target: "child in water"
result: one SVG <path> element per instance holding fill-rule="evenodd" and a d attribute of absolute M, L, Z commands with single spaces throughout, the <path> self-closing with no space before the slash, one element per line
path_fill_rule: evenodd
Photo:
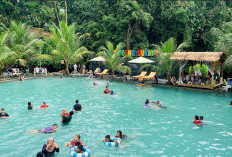
<path fill-rule="evenodd" d="M 100 84 L 93 83 L 93 86 L 98 86 Z"/>
<path fill-rule="evenodd" d="M 140 84 L 141 87 L 144 87 L 145 85 L 146 84 L 142 81 Z"/>
<path fill-rule="evenodd" d="M 200 116 L 200 120 L 198 121 L 200 121 L 202 125 L 206 125 L 206 123 L 203 119 L 203 116 Z"/>
<path fill-rule="evenodd" d="M 119 141 L 110 139 L 110 135 L 106 135 L 105 138 L 106 139 L 101 141 L 105 143 L 106 142 L 113 142 L 117 143 L 118 146 L 120 144 Z"/>

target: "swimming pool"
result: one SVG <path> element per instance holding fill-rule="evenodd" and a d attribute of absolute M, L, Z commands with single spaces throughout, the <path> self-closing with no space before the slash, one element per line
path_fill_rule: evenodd
<path fill-rule="evenodd" d="M 134 84 L 111 82 L 109 88 L 115 92 L 123 92 L 119 95 L 104 95 L 103 91 L 107 82 L 102 80 L 96 81 L 100 86 L 92 86 L 93 80 L 86 78 L 64 78 L 62 81 L 57 78 L 50 78 L 46 79 L 41 79 L 27 80 L 22 83 L 16 82 L 0 83 L 0 108 L 4 107 L 6 111 L 11 117 L 8 119 L 0 119 L 0 156 L 6 157 L 17 156 L 27 157 L 36 156 L 49 137 L 53 137 L 60 148 L 60 152 L 55 155 L 61 157 L 69 156 L 69 148 L 64 148 L 64 144 L 72 140 L 74 135 L 78 133 L 81 135 L 81 141 L 85 143 L 89 148 L 93 157 L 104 156 L 190 156 L 231 156 L 232 148 L 232 108 L 229 107 L 229 102 L 232 98 L 231 94 L 220 93 L 209 91 L 190 90 L 177 88 L 156 87 L 140 87 Z M 119 148 L 106 146 L 101 142 L 107 134 L 116 135 L 116 131 L 119 130 L 130 137 Z M 85 110 L 74 115 L 72 121 L 67 125 L 62 125 L 60 115 L 61 111 L 65 107 L 69 112 L 72 108 L 77 98 L 84 109 Z M 48 127 L 54 123 L 58 124 L 57 132 L 50 134 L 26 134 L 26 131 Z M 146 98 L 152 100 L 159 99 L 163 105 L 169 107 L 165 110 L 159 109 L 145 109 L 143 105 Z M 196 127 L 192 122 L 195 114 L 203 115 L 208 124 L 202 127 Z M 41 102 L 45 101 L 50 107 L 45 110 L 35 109 L 31 111 L 27 110 L 27 102 L 31 100 L 34 104 L 34 108 L 40 106 Z"/>

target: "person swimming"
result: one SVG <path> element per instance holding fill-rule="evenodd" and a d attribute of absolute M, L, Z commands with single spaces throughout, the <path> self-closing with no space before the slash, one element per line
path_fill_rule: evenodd
<path fill-rule="evenodd" d="M 28 110 L 32 110 L 33 108 L 33 104 L 30 102 L 28 102 Z"/>
<path fill-rule="evenodd" d="M 144 87 L 145 85 L 144 81 L 143 80 L 140 84 L 141 87 Z"/>
<path fill-rule="evenodd" d="M 232 107 L 232 100 L 229 105 Z"/>
<path fill-rule="evenodd" d="M 70 146 L 68 147 L 72 146 L 73 147 L 76 145 L 74 144 L 78 142 L 82 145 L 85 146 L 85 144 L 79 139 L 81 138 L 80 134 L 76 134 L 74 137 L 74 139 L 70 142 L 66 143 L 64 147 Z"/>
<path fill-rule="evenodd" d="M 93 86 L 98 86 L 100 84 L 93 83 Z"/>
<path fill-rule="evenodd" d="M 124 140 L 128 137 L 125 135 L 123 135 L 121 130 L 118 130 L 117 132 L 117 136 L 116 134 L 115 138 L 121 138 L 119 139 Z"/>
<path fill-rule="evenodd" d="M 47 106 L 45 102 L 42 102 L 41 106 L 38 108 L 44 108 L 49 107 L 48 104 Z"/>
<path fill-rule="evenodd" d="M 195 115 L 193 123 L 197 125 L 202 125 L 202 124 L 199 119 L 199 116 Z"/>
<path fill-rule="evenodd" d="M 149 104 L 150 102 L 147 98 L 144 105 L 145 108 L 151 107 Z"/>
<path fill-rule="evenodd" d="M 168 108 L 165 106 L 161 105 L 159 100 L 157 100 L 156 102 L 155 100 L 155 105 L 156 103 L 157 107 L 162 108 Z"/>
<path fill-rule="evenodd" d="M 118 146 L 120 144 L 120 142 L 116 140 L 110 139 L 110 135 L 106 135 L 104 140 L 101 141 L 104 142 L 113 142 L 117 143 Z"/>
<path fill-rule="evenodd" d="M 108 87 L 107 85 L 105 91 L 104 89 L 104 94 L 109 94 L 110 93 L 110 89 L 109 91 Z"/>
<path fill-rule="evenodd" d="M 61 81 L 63 79 L 61 75 L 60 78 Z"/>
<path fill-rule="evenodd" d="M 205 117 L 201 116 L 199 117 L 199 121 L 200 121 L 202 125 L 206 125 L 206 122 L 202 119 Z"/>
<path fill-rule="evenodd" d="M 58 126 L 57 124 L 53 124 L 53 126 L 51 127 L 46 128 L 37 130 L 31 130 L 26 132 L 30 134 L 43 133 L 45 134 L 49 133 L 53 133 L 57 130 Z"/>

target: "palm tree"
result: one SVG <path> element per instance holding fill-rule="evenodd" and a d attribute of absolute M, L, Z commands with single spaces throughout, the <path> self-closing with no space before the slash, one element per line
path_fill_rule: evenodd
<path fill-rule="evenodd" d="M 51 28 L 52 35 L 51 39 L 55 46 L 55 48 L 52 52 L 52 55 L 56 56 L 64 60 L 65 64 L 65 69 L 68 74 L 69 72 L 69 65 L 75 62 L 80 61 L 81 58 L 82 60 L 82 55 L 86 54 L 90 56 L 96 55 L 95 54 L 95 53 L 90 51 L 85 47 L 82 46 L 82 41 L 86 39 L 86 38 L 91 35 L 87 34 L 82 35 L 80 34 L 75 32 L 76 30 L 76 28 L 74 24 L 69 25 L 69 26 L 63 21 L 61 21 L 58 28 L 54 23 L 52 28 L 51 26 Z"/>
<path fill-rule="evenodd" d="M 8 32 L 7 31 L 3 32 L 0 36 L 0 74 L 2 74 L 2 69 L 4 69 L 5 62 L 7 62 L 7 60 L 6 59 L 10 56 L 14 55 L 15 53 L 11 51 L 9 47 L 7 46 L 6 41 L 7 43 L 7 38 Z"/>
<path fill-rule="evenodd" d="M 169 82 L 171 78 L 171 73 L 174 68 L 176 65 L 176 61 L 170 59 L 171 55 L 176 51 L 182 51 L 182 49 L 187 47 L 190 45 L 186 42 L 182 42 L 178 47 L 174 38 L 169 38 L 165 43 L 161 43 L 161 45 L 154 45 L 158 50 L 159 54 L 160 64 L 160 71 L 161 71 L 167 74 L 167 78 Z"/>
<path fill-rule="evenodd" d="M 123 43 L 119 43 L 116 47 L 116 49 L 114 49 L 114 46 L 112 42 L 108 41 L 106 43 L 106 47 L 102 46 L 101 48 L 100 46 L 100 53 L 99 51 L 98 55 L 104 57 L 106 60 L 106 65 L 111 71 L 112 79 L 114 79 L 115 70 L 123 73 L 124 74 L 129 73 L 130 75 L 131 71 L 131 68 L 127 66 L 123 66 L 122 64 L 125 57 L 121 58 L 120 58 L 119 54 L 121 49 L 125 46 L 124 45 Z"/>
<path fill-rule="evenodd" d="M 35 37 L 30 31 L 30 27 L 29 27 L 24 23 L 12 21 L 9 28 L 7 28 L 3 23 L 2 25 L 4 29 L 8 31 L 8 47 L 12 50 L 10 51 L 15 53 L 15 55 L 11 58 L 13 64 L 17 64 L 20 66 L 26 66 L 31 57 L 35 53 L 35 49 L 34 48 L 35 44 L 39 42 L 39 40 L 35 38 Z"/>
<path fill-rule="evenodd" d="M 227 58 L 225 62 L 225 67 L 232 71 L 232 21 L 230 22 L 225 22 L 222 24 L 220 29 L 215 27 L 210 30 L 209 41 L 211 42 L 215 52 L 224 52 L 227 56 Z"/>

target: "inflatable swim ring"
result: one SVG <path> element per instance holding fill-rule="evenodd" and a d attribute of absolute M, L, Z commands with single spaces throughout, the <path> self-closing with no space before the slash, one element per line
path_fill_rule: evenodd
<path fill-rule="evenodd" d="M 115 142 L 108 142 L 104 141 L 104 144 L 108 146 L 117 146 L 119 145 Z M 116 140 L 120 143 L 123 141 L 119 138 L 115 138 L 111 140 L 115 141 Z"/>
<path fill-rule="evenodd" d="M 70 155 L 73 157 L 86 157 L 90 156 L 90 150 L 85 146 L 83 146 L 83 151 L 85 152 L 81 153 L 78 153 L 74 151 L 77 149 L 77 146 L 76 146 L 70 149 Z"/>

